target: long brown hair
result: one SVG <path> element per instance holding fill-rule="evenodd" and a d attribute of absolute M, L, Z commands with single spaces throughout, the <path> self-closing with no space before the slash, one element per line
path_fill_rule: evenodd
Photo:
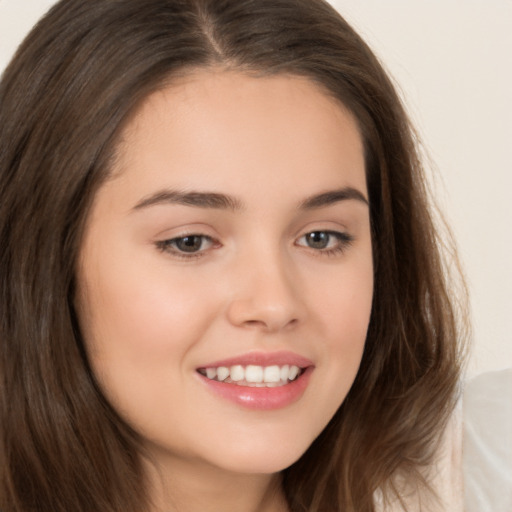
<path fill-rule="evenodd" d="M 393 493 L 396 475 L 406 473 L 412 482 L 421 482 L 421 468 L 428 465 L 455 402 L 460 368 L 460 335 L 439 249 L 439 239 L 429 210 L 425 181 L 412 130 L 393 85 L 369 48 L 331 6 L 321 0 L 63 0 L 50 10 L 24 41 L 3 77 L 0 87 L 0 504 L 2 512 L 87 512 L 139 512 L 147 507 L 137 436 L 120 418 L 104 398 L 89 368 L 73 306 L 75 267 L 89 208 L 99 186 L 108 176 L 120 131 L 141 100 L 188 68 L 220 66 L 258 74 L 284 73 L 308 77 L 349 108 L 357 119 L 363 137 L 371 210 L 375 281 L 373 309 L 361 368 L 348 396 L 327 427 L 297 463 L 283 472 L 283 485 L 291 512 L 373 512 L 375 490 Z"/>

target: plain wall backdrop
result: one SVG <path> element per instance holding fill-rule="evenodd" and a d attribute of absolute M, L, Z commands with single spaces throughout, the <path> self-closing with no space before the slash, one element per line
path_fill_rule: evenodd
<path fill-rule="evenodd" d="M 433 176 L 435 196 L 455 234 L 471 294 L 473 333 L 473 346 L 469 375 L 512 367 L 512 339 L 508 323 L 512 318 L 512 150 L 512 0 L 348 0 L 330 1 L 367 41 L 395 80 L 422 139 Z M 55 1 L 51 0 L 0 0 L 0 70 L 4 68 L 19 43 L 37 20 Z"/>

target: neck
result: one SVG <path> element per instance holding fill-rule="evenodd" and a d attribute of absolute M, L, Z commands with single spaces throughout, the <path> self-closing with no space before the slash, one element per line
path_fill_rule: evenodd
<path fill-rule="evenodd" d="M 191 462 L 174 458 L 170 462 L 147 465 L 147 473 L 149 477 L 149 494 L 153 507 L 150 512 L 217 512 L 221 510 L 225 512 L 288 512 L 288 507 L 282 491 L 280 474 L 241 474 L 223 470 L 200 461 Z"/>

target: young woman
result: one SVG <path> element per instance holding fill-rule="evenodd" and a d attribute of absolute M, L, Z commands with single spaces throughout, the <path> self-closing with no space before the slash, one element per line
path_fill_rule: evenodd
<path fill-rule="evenodd" d="M 0 284 L 1 393 L 0 508 L 3 512 L 59 511 L 375 511 L 390 506 L 413 511 L 436 507 L 435 463 L 441 439 L 457 398 L 461 340 L 426 195 L 424 178 L 407 117 L 391 83 L 370 50 L 339 15 L 323 0 L 66 0 L 57 4 L 28 36 L 4 74 L 0 89 Z"/>

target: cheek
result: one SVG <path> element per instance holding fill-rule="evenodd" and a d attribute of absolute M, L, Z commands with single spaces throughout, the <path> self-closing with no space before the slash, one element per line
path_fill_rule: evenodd
<path fill-rule="evenodd" d="M 314 296 L 310 304 L 316 304 L 315 308 L 325 330 L 324 338 L 334 344 L 332 348 L 349 349 L 351 345 L 359 345 L 364 344 L 370 316 L 373 298 L 373 265 L 369 250 L 361 251 L 345 265 L 335 269 L 324 277 L 322 287 L 311 285 L 309 294 Z"/>
<path fill-rule="evenodd" d="M 212 307 L 209 297 L 198 293 L 199 283 L 189 279 L 186 283 L 180 282 L 180 276 L 141 262 L 129 261 L 109 265 L 107 260 L 103 259 L 101 267 L 97 267 L 84 280 L 86 285 L 84 295 L 87 313 L 87 323 L 90 331 L 88 338 L 91 342 L 91 350 L 103 356 L 127 357 L 159 360 L 161 356 L 170 351 L 175 354 L 181 350 L 185 350 L 201 329 L 201 320 L 208 316 L 208 312 Z"/>
<path fill-rule="evenodd" d="M 115 261 L 104 254 L 98 258 L 102 266 L 91 265 L 81 277 L 82 287 L 82 298 L 78 309 L 90 364 L 106 397 L 118 412 L 140 433 L 152 432 L 159 425 L 167 425 L 174 421 L 175 410 L 186 411 L 188 407 L 187 394 L 187 375 L 190 371 L 187 355 L 200 341 L 216 306 L 213 294 L 201 294 L 198 289 L 201 283 L 188 279 L 185 283 L 181 275 L 171 275 L 143 260 Z M 165 407 L 166 403 L 172 403 L 172 407 Z"/>
<path fill-rule="evenodd" d="M 166 409 L 161 406 L 167 400 L 185 411 L 187 405 L 180 402 L 185 395 L 173 393 L 177 389 L 183 389 L 189 369 L 187 356 L 201 340 L 210 323 L 216 309 L 215 293 L 207 294 L 201 293 L 202 280 L 184 279 L 183 273 L 170 274 L 168 270 L 142 259 L 120 260 L 104 253 L 97 256 L 102 265 L 90 265 L 81 277 L 82 289 L 81 311 L 80 318 L 90 364 L 107 398 L 121 414 L 142 432 L 146 430 L 145 422 L 156 421 L 160 414 L 163 425 L 168 421 Z"/>
<path fill-rule="evenodd" d="M 318 293 L 312 302 L 317 304 L 318 329 L 319 339 L 322 340 L 324 358 L 328 362 L 325 367 L 326 385 L 331 389 L 331 393 L 326 393 L 324 399 L 330 402 L 333 412 L 341 405 L 353 382 L 359 368 L 365 344 L 371 312 L 373 297 L 373 269 L 371 259 L 367 257 L 360 259 L 356 265 L 347 266 L 347 271 L 342 270 L 337 276 L 333 276 L 325 286 L 322 294 Z"/>

